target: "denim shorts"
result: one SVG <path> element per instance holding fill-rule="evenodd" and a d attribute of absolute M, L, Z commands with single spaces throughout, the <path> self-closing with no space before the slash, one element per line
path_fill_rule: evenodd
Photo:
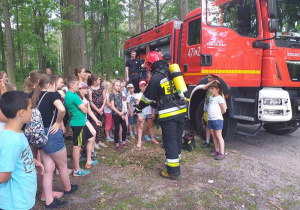
<path fill-rule="evenodd" d="M 151 119 L 152 117 L 152 115 L 151 114 L 145 115 L 141 113 L 141 117 L 144 121 L 146 119 Z"/>
<path fill-rule="evenodd" d="M 130 117 L 130 114 L 128 117 L 129 125 L 132 125 L 137 124 L 137 117 L 138 119 L 137 115 L 133 115 L 133 117 Z"/>
<path fill-rule="evenodd" d="M 209 129 L 218 130 L 222 130 L 223 126 L 223 120 L 208 120 L 208 127 Z"/>
<path fill-rule="evenodd" d="M 45 153 L 49 155 L 58 153 L 58 152 L 62 151 L 65 147 L 64 139 L 63 136 L 62 129 L 60 129 L 54 134 L 50 134 L 49 132 L 48 139 L 48 140 L 45 146 L 41 147 L 42 151 L 43 149 Z M 49 128 L 45 128 L 45 133 L 48 133 Z"/>

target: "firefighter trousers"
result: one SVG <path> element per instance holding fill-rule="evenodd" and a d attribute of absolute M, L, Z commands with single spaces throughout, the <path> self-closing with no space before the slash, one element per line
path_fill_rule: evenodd
<path fill-rule="evenodd" d="M 165 154 L 167 159 L 166 166 L 167 164 L 167 171 L 169 174 L 176 175 L 180 175 L 180 167 L 179 160 L 181 155 L 182 143 L 182 138 L 184 123 L 184 116 L 180 116 L 180 117 L 173 119 L 165 121 L 160 122 L 160 124 L 162 131 L 162 137 L 165 150 Z"/>

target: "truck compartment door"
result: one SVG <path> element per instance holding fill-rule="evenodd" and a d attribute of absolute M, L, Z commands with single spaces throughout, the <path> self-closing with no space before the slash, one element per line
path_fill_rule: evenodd
<path fill-rule="evenodd" d="M 250 0 L 246 1 L 238 0 L 202 0 L 201 37 L 201 74 L 215 74 L 224 79 L 229 86 L 238 87 L 255 87 L 260 86 L 263 50 L 260 48 L 252 48 L 252 42 L 258 39 L 262 39 L 261 16 L 260 9 L 260 5 L 257 0 Z"/>

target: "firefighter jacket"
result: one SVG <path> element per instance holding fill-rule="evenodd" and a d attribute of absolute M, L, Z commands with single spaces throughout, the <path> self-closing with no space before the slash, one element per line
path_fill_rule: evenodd
<path fill-rule="evenodd" d="M 160 68 L 154 71 L 152 76 L 144 93 L 138 105 L 140 109 L 141 109 L 149 105 L 158 109 L 158 121 L 161 122 L 166 120 L 170 120 L 185 115 L 187 111 L 186 101 L 178 96 L 177 92 L 174 85 L 169 76 L 169 71 L 167 63 L 163 63 Z"/>

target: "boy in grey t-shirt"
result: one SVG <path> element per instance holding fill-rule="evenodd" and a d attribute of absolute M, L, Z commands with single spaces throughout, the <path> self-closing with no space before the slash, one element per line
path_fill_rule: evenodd
<path fill-rule="evenodd" d="M 134 92 L 134 88 L 133 84 L 129 84 L 127 85 L 128 93 L 129 93 L 127 97 L 126 102 L 128 106 L 128 112 L 129 116 L 128 117 L 129 125 L 130 137 L 134 139 L 135 139 L 135 136 L 133 135 L 137 135 L 137 115 L 138 114 L 134 113 L 136 102 L 136 95 Z"/>

